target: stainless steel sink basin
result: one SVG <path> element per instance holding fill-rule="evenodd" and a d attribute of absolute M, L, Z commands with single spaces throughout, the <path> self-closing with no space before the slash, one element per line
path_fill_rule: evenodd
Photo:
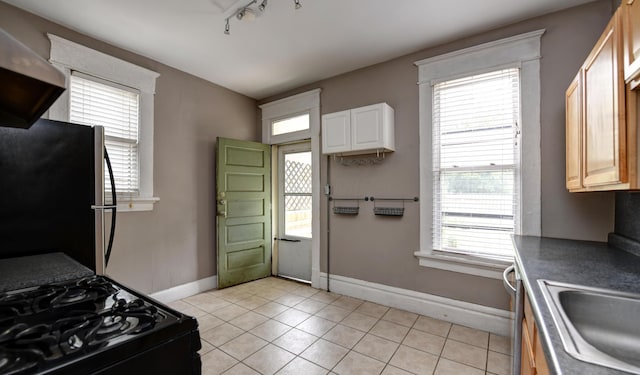
<path fill-rule="evenodd" d="M 572 356 L 580 360 L 624 371 L 635 373 L 640 373 L 640 294 L 632 294 L 609 290 L 562 283 L 546 280 L 538 280 L 561 338 L 565 350 Z"/>

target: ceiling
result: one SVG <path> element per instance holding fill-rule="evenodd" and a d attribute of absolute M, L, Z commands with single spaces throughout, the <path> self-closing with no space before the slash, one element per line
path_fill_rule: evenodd
<path fill-rule="evenodd" d="M 256 9 L 262 0 L 251 6 L 257 12 L 254 20 L 239 20 L 233 16 L 238 8 L 247 4 L 249 0 L 2 0 L 8 3 L 95 38 L 155 60 L 256 99 L 260 99 L 306 84 L 390 59 L 425 48 L 528 18 L 593 1 L 589 0 L 465 0 L 451 1 L 417 0 L 300 0 L 302 7 L 295 10 L 294 0 L 269 0 L 264 13 Z M 230 17 L 230 35 L 224 35 L 226 17 Z"/>

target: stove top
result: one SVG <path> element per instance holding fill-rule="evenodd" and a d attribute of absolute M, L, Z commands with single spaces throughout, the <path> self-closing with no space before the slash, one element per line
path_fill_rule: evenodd
<path fill-rule="evenodd" d="M 44 373 L 67 362 L 94 355 L 111 347 L 162 328 L 178 321 L 180 317 L 166 309 L 155 305 L 152 301 L 137 295 L 105 277 L 94 275 L 73 281 L 24 289 L 0 294 L 0 375 L 10 375 Z"/>

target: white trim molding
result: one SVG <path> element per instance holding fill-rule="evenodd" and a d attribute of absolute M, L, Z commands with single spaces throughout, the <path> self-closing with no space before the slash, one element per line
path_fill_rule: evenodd
<path fill-rule="evenodd" d="M 140 127 L 139 150 L 140 176 L 140 190 L 139 197 L 131 197 L 124 195 L 119 199 L 118 211 L 145 211 L 152 210 L 154 204 L 160 199 L 153 196 L 153 149 L 154 127 L 154 100 L 156 80 L 161 74 L 73 42 L 47 32 L 51 45 L 49 61 L 66 75 L 66 86 L 68 87 L 72 70 L 76 71 L 125 86 L 134 88 L 140 91 Z M 48 119 L 69 122 L 69 93 L 67 89 L 50 108 L 48 112 Z"/>
<path fill-rule="evenodd" d="M 480 258 L 471 258 L 467 256 L 456 256 L 453 254 L 443 254 L 434 252 L 422 252 L 418 251 L 413 254 L 419 258 L 419 264 L 423 266 L 441 269 L 461 273 L 472 274 L 478 276 L 489 278 L 503 280 L 503 270 L 512 264 L 498 261 L 487 261 Z"/>
<path fill-rule="evenodd" d="M 213 289 L 217 289 L 217 275 L 192 282 L 176 286 L 165 290 L 159 291 L 149 294 L 149 296 L 161 302 L 166 303 L 172 302 L 178 300 L 194 295 Z"/>
<path fill-rule="evenodd" d="M 331 291 L 355 298 L 361 299 L 404 310 L 438 319 L 508 337 L 513 318 L 513 312 L 490 307 L 419 292 L 337 275 L 331 275 Z M 321 273 L 321 285 L 326 288 L 326 273 Z"/>
<path fill-rule="evenodd" d="M 262 142 L 266 144 L 280 144 L 307 139 L 311 139 L 314 132 L 313 127 L 313 110 L 317 108 L 319 117 L 320 95 L 321 89 L 315 89 L 309 91 L 271 102 L 263 104 L 259 106 L 262 112 Z M 304 113 L 309 113 L 310 117 L 310 129 L 273 136 L 272 134 L 272 122 L 285 118 Z"/>
<path fill-rule="evenodd" d="M 320 175 L 321 153 L 320 130 L 320 98 L 321 88 L 308 91 L 259 106 L 262 112 L 262 143 L 274 145 L 310 139 L 312 156 L 312 212 L 317 213 L 312 216 L 312 260 L 312 287 L 319 288 L 320 282 L 320 202 L 321 188 Z M 271 136 L 271 124 L 276 120 L 304 113 L 309 113 L 310 129 L 276 136 Z"/>
<path fill-rule="evenodd" d="M 540 51 L 541 37 L 546 30 L 542 29 L 414 62 L 419 72 L 419 94 L 420 180 L 420 249 L 414 253 L 419 259 L 420 265 L 493 278 L 497 276 L 496 269 L 503 267 L 503 263 L 471 258 L 464 260 L 444 255 L 432 249 L 433 202 L 432 161 L 432 123 L 433 85 L 443 81 L 505 68 L 518 67 L 520 71 L 521 135 L 520 179 L 519 184 L 521 203 L 516 234 L 537 236 L 541 236 L 541 184 L 540 129 Z"/>

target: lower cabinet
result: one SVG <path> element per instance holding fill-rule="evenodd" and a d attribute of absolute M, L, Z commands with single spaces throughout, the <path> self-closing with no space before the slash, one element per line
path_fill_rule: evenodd
<path fill-rule="evenodd" d="M 525 292 L 524 303 L 524 315 L 522 323 L 522 344 L 521 375 L 549 375 L 549 370 L 545 355 L 542 348 L 541 339 L 538 334 L 538 330 L 529 299 Z"/>

